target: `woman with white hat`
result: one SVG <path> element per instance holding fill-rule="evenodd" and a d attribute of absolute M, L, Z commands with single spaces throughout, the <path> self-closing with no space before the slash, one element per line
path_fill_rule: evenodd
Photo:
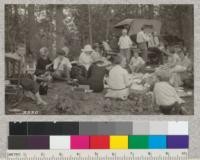
<path fill-rule="evenodd" d="M 84 66 L 86 69 L 87 70 L 88 70 L 90 66 L 93 62 L 92 56 L 91 55 L 93 51 L 94 53 L 94 51 L 91 46 L 92 45 L 87 44 L 89 45 L 85 45 L 84 49 L 82 49 L 82 53 L 80 55 L 79 60 L 79 64 Z"/>

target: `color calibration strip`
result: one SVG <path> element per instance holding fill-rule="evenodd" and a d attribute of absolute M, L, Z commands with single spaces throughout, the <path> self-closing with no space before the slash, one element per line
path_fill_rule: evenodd
<path fill-rule="evenodd" d="M 180 149 L 189 148 L 188 122 L 184 121 L 177 121 L 161 122 L 153 121 L 151 122 L 55 122 L 26 122 L 18 123 L 11 122 L 9 126 L 10 131 L 10 135 L 8 138 L 8 149 L 75 149 Z"/>
<path fill-rule="evenodd" d="M 143 136 L 145 135 L 122 135 L 116 136 L 118 135 L 102 136 L 79 136 L 75 135 L 73 136 L 9 136 L 8 143 L 8 149 L 182 149 L 186 148 L 185 149 L 189 147 L 189 138 L 188 136 L 180 135 L 173 136 L 155 135 Z"/>

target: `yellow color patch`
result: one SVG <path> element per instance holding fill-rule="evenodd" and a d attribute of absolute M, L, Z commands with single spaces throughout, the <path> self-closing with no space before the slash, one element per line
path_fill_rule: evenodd
<path fill-rule="evenodd" d="M 128 136 L 110 136 L 110 149 L 128 149 Z"/>

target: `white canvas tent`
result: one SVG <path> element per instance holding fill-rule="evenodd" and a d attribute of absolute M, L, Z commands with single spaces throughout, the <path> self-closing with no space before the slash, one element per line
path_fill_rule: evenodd
<path fill-rule="evenodd" d="M 123 28 L 127 28 L 129 29 L 128 34 L 131 35 L 137 34 L 141 29 L 141 27 L 145 26 L 149 26 L 149 28 L 153 28 L 149 30 L 154 31 L 158 33 L 159 34 L 160 34 L 161 24 L 162 23 L 158 20 L 150 19 L 126 19 L 113 26 L 116 28 L 122 29 Z"/>

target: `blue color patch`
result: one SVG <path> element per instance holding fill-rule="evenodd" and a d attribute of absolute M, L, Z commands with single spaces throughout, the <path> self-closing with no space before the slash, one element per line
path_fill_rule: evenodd
<path fill-rule="evenodd" d="M 149 149 L 166 149 L 167 147 L 167 140 L 166 136 L 162 135 L 153 135 L 149 136 Z"/>

